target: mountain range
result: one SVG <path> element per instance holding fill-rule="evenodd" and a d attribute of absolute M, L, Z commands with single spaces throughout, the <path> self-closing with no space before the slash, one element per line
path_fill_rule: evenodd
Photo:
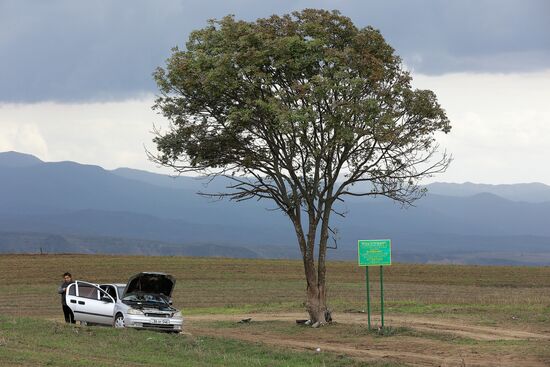
<path fill-rule="evenodd" d="M 98 166 L 80 164 L 75 162 L 44 162 L 31 155 L 15 152 L 0 153 L 0 252 L 47 252 L 114 253 L 166 255 L 293 258 L 300 256 L 289 220 L 268 201 L 231 202 L 224 200 L 213 200 L 197 195 L 198 191 L 218 192 L 223 190 L 227 182 L 219 179 L 209 183 L 193 177 L 175 177 L 127 168 L 106 170 Z M 394 261 L 453 263 L 550 265 L 550 186 L 539 183 L 504 185 L 433 183 L 426 186 L 429 192 L 412 207 L 404 208 L 384 198 L 348 198 L 340 209 L 346 213 L 346 218 L 334 217 L 333 226 L 338 230 L 334 249 L 329 250 L 329 259 L 356 259 L 357 239 L 391 238 Z"/>

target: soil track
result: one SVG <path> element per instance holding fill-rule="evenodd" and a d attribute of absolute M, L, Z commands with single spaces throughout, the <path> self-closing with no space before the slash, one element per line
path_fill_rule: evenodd
<path fill-rule="evenodd" d="M 253 321 L 285 321 L 292 322 L 305 316 L 301 313 L 263 313 L 246 315 L 195 315 L 186 317 L 189 333 L 197 335 L 220 336 L 287 348 L 295 350 L 315 350 L 319 348 L 323 351 L 345 355 L 363 360 L 382 360 L 399 362 L 414 366 L 502 366 L 506 367 L 527 366 L 548 366 L 550 361 L 541 360 L 531 357 L 527 358 L 511 348 L 504 353 L 501 348 L 497 350 L 485 349 L 480 352 L 479 347 L 465 344 L 447 343 L 443 340 L 417 337 L 400 336 L 393 338 L 378 339 L 376 343 L 369 342 L 368 338 L 347 340 L 331 337 L 320 337 L 316 340 L 305 340 L 299 336 L 279 333 L 273 333 L 251 329 L 209 327 L 205 321 L 236 321 L 251 316 Z M 463 321 L 447 319 L 441 320 L 407 315 L 387 317 L 387 323 L 393 326 L 404 326 L 420 331 L 446 335 L 450 334 L 455 336 L 472 339 L 483 342 L 512 341 L 529 340 L 550 345 L 550 335 L 521 330 L 515 330 L 473 325 L 466 325 Z M 343 313 L 335 315 L 337 322 L 343 324 L 366 324 L 366 316 L 362 314 Z"/>
<path fill-rule="evenodd" d="M 406 326 L 418 330 L 452 334 L 477 340 L 493 341 L 500 340 L 522 340 L 537 339 L 550 341 L 550 334 L 543 334 L 520 330 L 514 330 L 483 326 L 471 325 L 466 325 L 463 320 L 442 320 L 424 317 L 407 315 L 405 316 L 392 316 L 386 318 L 386 322 L 394 326 Z M 227 321 L 238 320 L 251 317 L 256 321 L 270 321 L 274 320 L 283 321 L 293 321 L 304 318 L 304 313 L 260 313 L 262 314 L 234 315 L 195 315 L 185 317 L 189 321 L 197 320 L 206 321 Z M 338 323 L 349 324 L 365 324 L 367 318 L 364 314 L 356 313 L 339 313 L 335 317 Z"/>

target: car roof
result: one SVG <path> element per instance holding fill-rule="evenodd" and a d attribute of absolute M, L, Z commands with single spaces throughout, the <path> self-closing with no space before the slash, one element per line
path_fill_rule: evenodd
<path fill-rule="evenodd" d="M 100 283 L 102 284 L 98 284 L 103 286 L 108 285 L 118 287 L 124 287 L 127 285 L 124 283 Z"/>

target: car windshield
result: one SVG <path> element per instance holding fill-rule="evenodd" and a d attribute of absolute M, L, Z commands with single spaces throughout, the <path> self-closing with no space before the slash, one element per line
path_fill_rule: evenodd
<path fill-rule="evenodd" d="M 140 302 L 152 303 L 163 304 L 167 304 L 166 298 L 164 296 L 155 294 L 144 293 L 138 292 L 133 292 L 135 293 L 131 293 L 124 295 L 126 296 L 122 299 L 125 301 Z"/>
<path fill-rule="evenodd" d="M 126 286 L 117 286 L 118 293 L 119 295 L 123 295 L 124 293 L 124 289 L 125 291 Z"/>

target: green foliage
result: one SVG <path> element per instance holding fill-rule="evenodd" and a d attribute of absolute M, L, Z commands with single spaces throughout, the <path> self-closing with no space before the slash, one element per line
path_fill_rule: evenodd
<path fill-rule="evenodd" d="M 424 176 L 444 169 L 449 161 L 445 155 L 434 163 L 428 163 L 435 152 L 434 132 L 450 132 L 450 124 L 434 93 L 428 90 L 413 90 L 410 85 L 411 76 L 403 68 L 400 59 L 378 31 L 370 27 L 359 29 L 347 18 L 334 11 L 307 9 L 290 15 L 274 16 L 253 22 L 239 21 L 232 16 L 210 21 L 208 26 L 191 34 L 185 51 L 175 48 L 164 69 L 159 67 L 153 74 L 161 92 L 154 107 L 173 123 L 171 129 L 154 138 L 160 153 L 154 159 L 179 171 L 194 171 L 207 174 L 224 172 L 231 176 L 242 175 L 228 195 L 237 200 L 254 197 L 273 199 L 286 214 L 303 206 L 308 210 L 323 208 L 323 202 L 331 202 L 340 195 L 353 194 L 348 187 L 361 180 L 369 181 L 374 188 L 361 194 L 385 195 L 407 203 L 421 195 L 415 183 Z M 337 178 L 343 181 L 335 188 Z"/>

